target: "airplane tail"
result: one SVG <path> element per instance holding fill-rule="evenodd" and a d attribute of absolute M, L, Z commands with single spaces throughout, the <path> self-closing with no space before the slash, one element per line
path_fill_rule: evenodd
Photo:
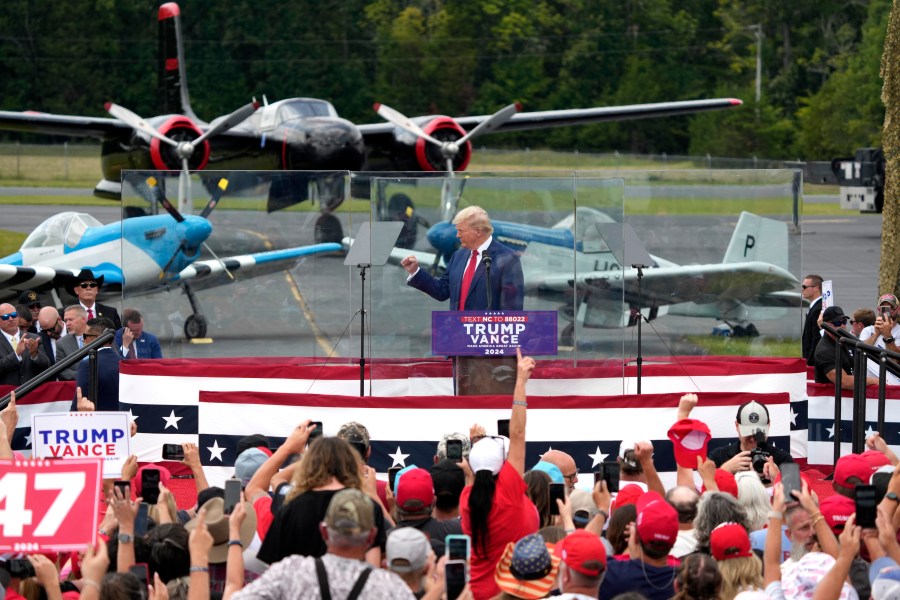
<path fill-rule="evenodd" d="M 158 36 L 159 40 L 158 55 L 158 98 L 160 114 L 182 114 L 194 120 L 198 120 L 190 105 L 186 76 L 181 30 L 180 15 L 180 8 L 175 2 L 169 2 L 160 6 L 158 13 Z"/>
<path fill-rule="evenodd" d="M 786 223 L 772 219 L 758 216 L 745 211 L 741 215 L 725 254 L 723 263 L 764 262 L 788 269 L 788 227 Z"/>

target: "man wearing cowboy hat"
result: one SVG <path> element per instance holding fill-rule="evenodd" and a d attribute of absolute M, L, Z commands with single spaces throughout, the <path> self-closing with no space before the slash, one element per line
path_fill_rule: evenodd
<path fill-rule="evenodd" d="M 98 303 L 96 301 L 99 290 L 103 284 L 104 276 L 96 277 L 90 269 L 83 269 L 67 284 L 66 289 L 69 293 L 78 298 L 80 305 L 84 308 L 88 320 L 101 317 L 110 319 L 113 323 L 116 330 L 122 327 L 121 321 L 117 310 L 113 307 Z"/>

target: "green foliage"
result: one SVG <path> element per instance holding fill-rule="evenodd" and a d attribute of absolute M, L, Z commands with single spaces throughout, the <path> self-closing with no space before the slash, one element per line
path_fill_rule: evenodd
<path fill-rule="evenodd" d="M 603 2 L 580 0 L 327 0 L 288 3 L 266 0 L 219 2 L 180 0 L 188 74 L 194 111 L 208 121 L 247 102 L 249 98 L 321 97 L 330 100 L 344 117 L 359 123 L 378 121 L 370 106 L 379 100 L 407 114 L 487 114 L 512 101 L 521 101 L 528 111 L 727 96 L 743 98 L 748 105 L 736 111 L 504 135 L 491 138 L 492 145 L 661 153 L 712 152 L 739 156 L 827 158 L 878 142 L 882 117 L 878 68 L 890 0 L 674 0 Z M 103 103 L 111 99 L 147 117 L 156 114 L 157 3 L 119 0 L 7 0 L 0 16 L 0 108 L 104 116 Z M 758 27 L 762 37 L 762 100 L 754 105 Z"/>

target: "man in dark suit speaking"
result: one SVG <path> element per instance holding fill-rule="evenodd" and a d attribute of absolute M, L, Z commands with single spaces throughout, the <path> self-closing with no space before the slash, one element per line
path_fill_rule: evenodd
<path fill-rule="evenodd" d="M 486 211 L 476 205 L 461 209 L 453 220 L 461 246 L 452 256 L 443 277 L 435 278 L 420 267 L 414 255 L 406 258 L 400 263 L 410 275 L 407 284 L 426 293 L 438 301 L 450 300 L 450 310 L 502 310 L 523 311 L 524 291 L 524 280 L 520 261 L 515 252 L 492 238 L 493 227 Z M 490 282 L 486 281 L 486 267 L 490 261 Z M 488 285 L 490 289 L 490 306 L 488 306 Z"/>

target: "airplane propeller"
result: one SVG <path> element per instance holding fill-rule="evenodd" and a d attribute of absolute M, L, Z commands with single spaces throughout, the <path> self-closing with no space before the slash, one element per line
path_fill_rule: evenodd
<path fill-rule="evenodd" d="M 448 176 L 443 182 L 441 194 L 441 212 L 442 220 L 449 221 L 455 213 L 462 190 L 462 185 L 456 185 L 454 181 L 455 174 L 452 163 L 462 147 L 468 142 L 476 137 L 496 130 L 521 110 L 521 103 L 515 103 L 505 106 L 483 121 L 456 141 L 441 141 L 428 134 L 413 121 L 401 113 L 383 104 L 376 103 L 373 108 L 382 118 L 406 131 L 439 147 L 447 163 Z"/>
<path fill-rule="evenodd" d="M 418 137 L 438 146 L 441 150 L 443 156 L 447 162 L 447 171 L 453 175 L 453 160 L 459 152 L 461 147 L 475 137 L 495 130 L 521 110 L 521 104 L 513 103 L 501 109 L 482 122 L 458 140 L 443 142 L 429 135 L 414 122 L 403 114 L 383 104 L 376 103 L 373 108 L 384 119 Z"/>
<path fill-rule="evenodd" d="M 258 109 L 259 103 L 255 100 L 239 108 L 217 123 L 193 140 L 175 140 L 165 135 L 135 113 L 128 109 L 110 102 L 105 104 L 105 109 L 113 116 L 123 121 L 134 129 L 171 145 L 175 150 L 175 154 L 181 162 L 182 167 L 179 179 L 179 206 L 185 206 L 189 201 L 190 188 L 189 183 L 189 161 L 195 150 L 199 146 L 209 138 L 229 130 L 244 121 Z"/>

